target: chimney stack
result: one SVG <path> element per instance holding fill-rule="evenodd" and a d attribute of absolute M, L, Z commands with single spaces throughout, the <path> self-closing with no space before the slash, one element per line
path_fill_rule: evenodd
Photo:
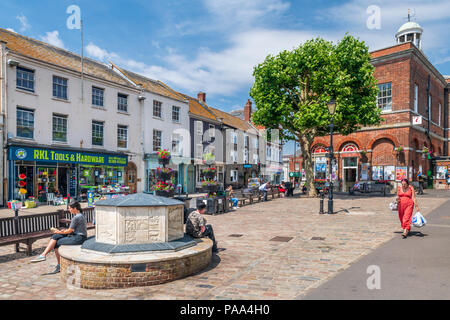
<path fill-rule="evenodd" d="M 202 92 L 199 92 L 197 96 L 198 100 L 204 103 L 206 103 L 206 93 Z"/>
<path fill-rule="evenodd" d="M 244 120 L 249 123 L 252 115 L 252 103 L 249 98 L 244 108 Z"/>

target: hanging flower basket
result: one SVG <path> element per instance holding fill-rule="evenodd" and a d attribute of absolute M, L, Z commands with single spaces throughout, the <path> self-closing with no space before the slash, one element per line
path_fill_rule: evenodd
<path fill-rule="evenodd" d="M 216 175 L 216 168 L 214 167 L 210 168 L 208 168 L 203 170 L 202 172 L 204 176 L 210 180 L 212 180 Z"/>
<path fill-rule="evenodd" d="M 157 153 L 158 158 L 158 162 L 161 164 L 168 164 L 170 163 L 171 155 L 169 151 L 166 150 L 168 149 L 160 149 Z"/>
<path fill-rule="evenodd" d="M 158 178 L 158 179 L 166 181 L 167 180 L 171 180 L 173 175 L 173 170 L 170 168 L 164 168 L 158 167 L 156 170 Z"/>

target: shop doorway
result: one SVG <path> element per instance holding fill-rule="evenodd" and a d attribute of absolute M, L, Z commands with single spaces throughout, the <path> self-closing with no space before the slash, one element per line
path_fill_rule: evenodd
<path fill-rule="evenodd" d="M 125 182 L 126 184 L 129 188 L 129 192 L 132 193 L 136 193 L 137 187 L 137 169 L 136 165 L 132 162 L 129 162 L 127 167 L 125 169 Z"/>
<path fill-rule="evenodd" d="M 358 165 L 357 158 L 355 157 L 350 157 L 348 158 L 343 158 L 343 191 L 346 192 L 356 183 L 358 175 Z"/>
<path fill-rule="evenodd" d="M 195 184 L 194 179 L 195 181 L 195 175 L 194 166 L 190 165 L 188 165 L 187 170 L 187 180 L 186 178 L 187 184 L 187 192 L 190 193 L 194 193 L 195 191 Z"/>
<path fill-rule="evenodd" d="M 68 178 L 69 172 L 69 168 L 60 168 L 62 167 L 58 168 L 58 189 L 59 193 L 63 196 L 66 196 L 68 193 L 68 183 L 69 179 Z"/>

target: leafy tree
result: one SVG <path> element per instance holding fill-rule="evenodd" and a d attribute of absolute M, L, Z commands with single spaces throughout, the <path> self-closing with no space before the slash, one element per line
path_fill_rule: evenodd
<path fill-rule="evenodd" d="M 370 54 L 365 43 L 347 34 L 343 39 L 336 44 L 320 38 L 310 40 L 291 51 L 284 51 L 275 56 L 268 55 L 264 62 L 255 67 L 253 73 L 255 80 L 249 93 L 256 103 L 256 109 L 252 117 L 253 123 L 273 129 L 280 129 L 283 139 L 299 141 L 301 147 L 307 182 L 307 186 L 313 186 L 313 167 L 311 149 L 314 137 L 328 135 L 331 117 L 327 105 L 332 98 L 336 99 L 337 107 L 334 117 L 334 131 L 344 135 L 354 132 L 363 126 L 379 124 L 382 120 L 380 116 L 381 111 L 376 104 L 377 86 L 373 74 L 374 68 L 370 62 Z M 309 188 L 309 196 L 316 196 L 315 188 Z"/>

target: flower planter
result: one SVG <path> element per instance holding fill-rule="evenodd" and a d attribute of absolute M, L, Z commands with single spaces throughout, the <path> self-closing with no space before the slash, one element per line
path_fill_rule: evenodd
<path fill-rule="evenodd" d="M 211 172 L 212 171 L 208 172 L 203 172 L 203 175 L 208 179 L 212 179 L 216 176 L 216 172 Z"/>
<path fill-rule="evenodd" d="M 172 191 L 156 190 L 155 193 L 156 196 L 168 197 L 172 197 L 174 195 L 174 191 L 172 189 Z"/>
<path fill-rule="evenodd" d="M 202 188 L 204 192 L 210 193 L 211 192 L 216 192 L 218 190 L 218 186 L 206 186 Z"/>

